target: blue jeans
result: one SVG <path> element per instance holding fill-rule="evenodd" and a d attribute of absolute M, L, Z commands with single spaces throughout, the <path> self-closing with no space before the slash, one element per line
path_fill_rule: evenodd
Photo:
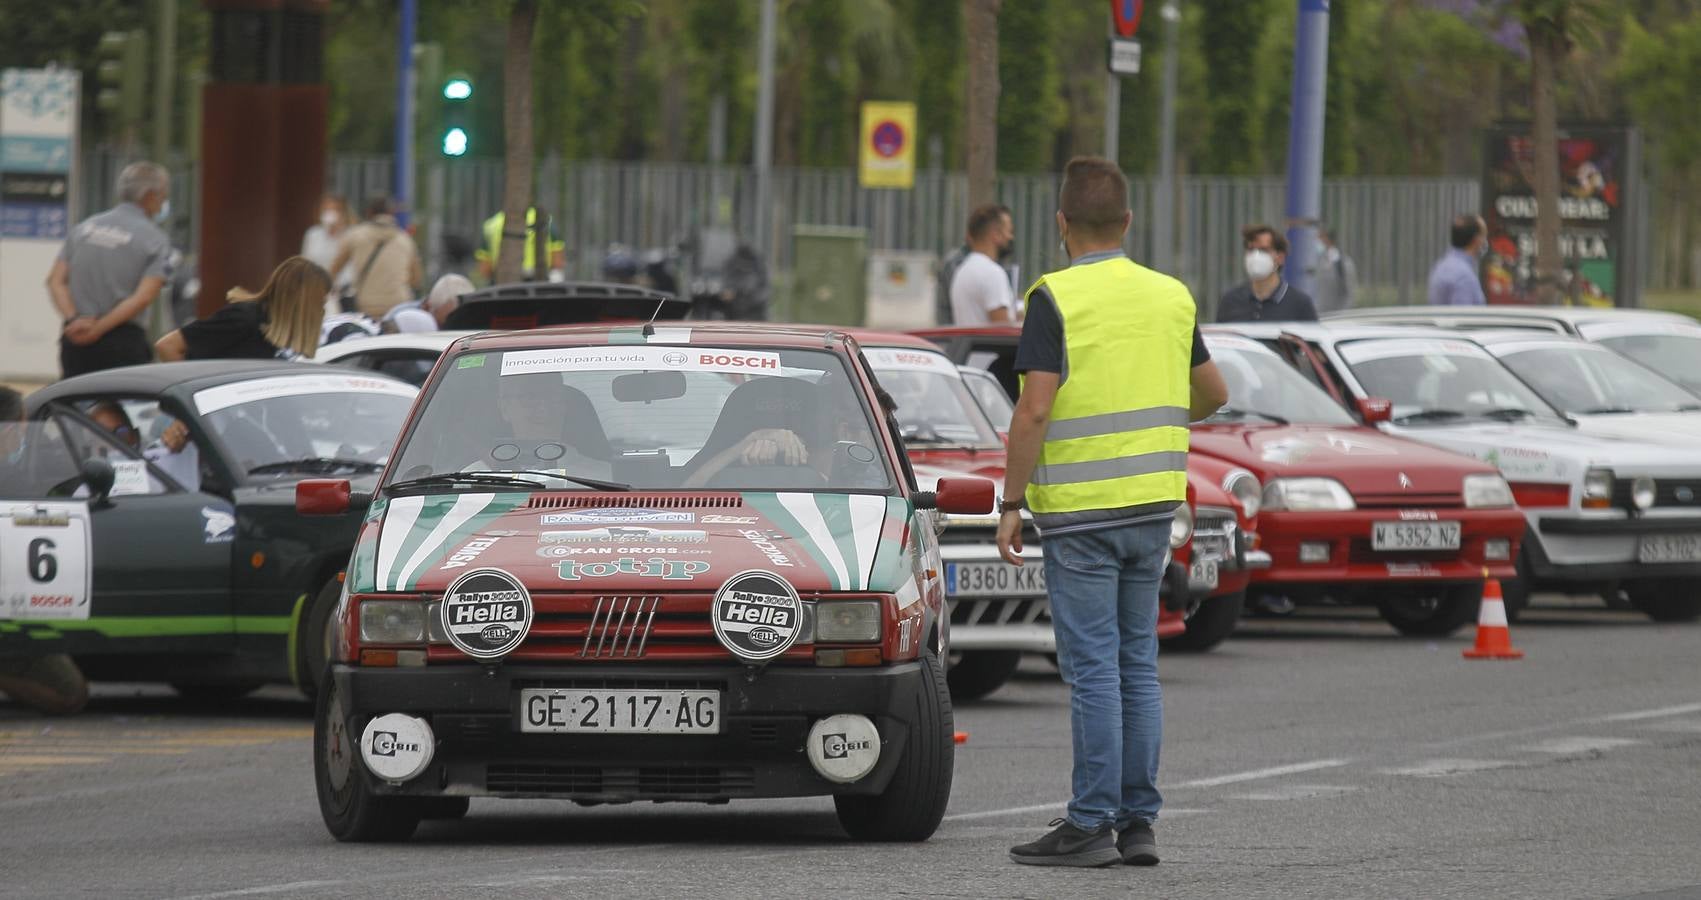
<path fill-rule="evenodd" d="M 1172 522 L 1168 519 L 1079 534 L 1043 537 L 1041 542 L 1060 670 L 1070 688 L 1073 755 L 1072 795 L 1066 818 L 1080 829 L 1095 830 L 1109 824 L 1124 830 L 1138 821 L 1153 823 L 1163 802 L 1156 785 L 1162 730 L 1162 699 L 1156 668 L 1158 595 Z"/>

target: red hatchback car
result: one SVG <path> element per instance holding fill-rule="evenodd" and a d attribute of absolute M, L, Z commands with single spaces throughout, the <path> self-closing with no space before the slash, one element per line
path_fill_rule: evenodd
<path fill-rule="evenodd" d="M 1525 524 L 1505 480 L 1487 463 L 1386 434 L 1357 422 L 1331 398 L 1257 342 L 1226 333 L 1206 331 L 1209 349 L 1230 388 L 1230 402 L 1217 415 L 1193 427 L 1192 448 L 1195 456 L 1212 455 L 1252 472 L 1263 485 L 1257 516 L 1263 547 L 1273 557 L 1273 566 L 1253 575 L 1253 590 L 1302 602 L 1374 605 L 1391 625 L 1405 634 L 1444 635 L 1475 619 L 1485 576 L 1511 578 Z"/>

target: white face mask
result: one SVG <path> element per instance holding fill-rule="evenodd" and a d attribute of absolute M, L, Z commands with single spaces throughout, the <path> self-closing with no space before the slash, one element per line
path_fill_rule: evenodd
<path fill-rule="evenodd" d="M 1247 250 L 1244 261 L 1245 270 L 1249 278 L 1254 281 L 1260 280 L 1269 276 L 1275 271 L 1276 266 L 1273 256 L 1264 250 Z"/>
<path fill-rule="evenodd" d="M 333 228 L 337 225 L 339 218 L 337 212 L 328 210 L 321 213 L 320 222 L 323 227 L 327 229 Z"/>

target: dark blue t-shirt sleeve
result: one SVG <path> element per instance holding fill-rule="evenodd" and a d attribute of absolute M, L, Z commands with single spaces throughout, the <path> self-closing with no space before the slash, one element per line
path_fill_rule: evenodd
<path fill-rule="evenodd" d="M 1195 368 L 1211 360 L 1209 352 L 1202 338 L 1201 331 L 1196 323 L 1193 334 L 1191 357 L 1191 366 Z"/>
<path fill-rule="evenodd" d="M 1063 370 L 1063 328 L 1055 304 L 1043 285 L 1034 289 L 1027 299 L 1025 317 L 1013 368 L 1018 372 L 1042 371 L 1061 374 Z"/>

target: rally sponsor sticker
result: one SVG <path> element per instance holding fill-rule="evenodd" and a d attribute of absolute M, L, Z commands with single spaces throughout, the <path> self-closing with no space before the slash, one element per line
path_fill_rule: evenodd
<path fill-rule="evenodd" d="M 751 375 L 781 375 L 782 367 L 779 353 L 771 351 L 684 346 L 623 345 L 619 346 L 512 351 L 504 353 L 500 370 L 502 376 L 536 373 L 553 373 L 575 371 L 599 371 L 666 370 Z"/>
<path fill-rule="evenodd" d="M 450 642 L 470 656 L 480 659 L 499 658 L 517 648 L 524 639 L 533 621 L 533 604 L 529 593 L 519 581 L 507 572 L 491 567 L 466 572 L 449 585 L 440 605 L 441 625 Z"/>
<path fill-rule="evenodd" d="M 386 378 L 315 373 L 298 375 L 261 377 L 217 386 L 195 392 L 194 401 L 198 412 L 203 415 L 246 403 L 283 397 L 338 393 L 357 393 L 384 394 L 411 399 L 418 393 L 416 387 Z"/>
<path fill-rule="evenodd" d="M 747 570 L 730 577 L 716 593 L 711 609 L 711 619 L 717 639 L 735 655 L 747 661 L 764 661 L 781 655 L 798 641 L 802 626 L 802 602 L 795 588 L 780 575 L 763 570 Z"/>
<path fill-rule="evenodd" d="M 920 349 L 887 348 L 864 348 L 863 352 L 870 365 L 877 371 L 925 371 L 953 375 L 958 375 L 955 365 L 941 353 Z"/>
<path fill-rule="evenodd" d="M 542 544 L 605 543 L 629 543 L 634 542 L 664 544 L 689 544 L 702 543 L 707 540 L 707 532 L 700 530 L 657 529 L 646 527 L 609 526 L 597 528 L 541 532 L 539 539 Z"/>
<path fill-rule="evenodd" d="M 595 508 L 544 514 L 539 518 L 542 525 L 624 525 L 647 524 L 690 524 L 695 522 L 695 513 L 688 511 L 648 509 L 644 508 Z"/>
<path fill-rule="evenodd" d="M 689 581 L 710 570 L 710 562 L 698 560 L 676 560 L 657 557 L 642 559 L 631 557 L 621 557 L 616 559 L 591 561 L 568 559 L 556 563 L 557 577 L 565 581 L 574 581 L 624 576 L 661 579 L 667 581 Z"/>
<path fill-rule="evenodd" d="M 806 741 L 806 748 L 811 765 L 824 777 L 831 781 L 842 784 L 857 781 L 873 770 L 881 755 L 882 741 L 876 725 L 865 716 L 854 714 L 837 714 L 817 721 L 812 725 Z"/>
<path fill-rule="evenodd" d="M 400 783 L 418 776 L 428 767 L 434 754 L 434 738 L 429 726 L 423 719 L 400 713 L 390 713 L 372 719 L 364 729 L 360 746 L 362 757 L 371 771 L 387 782 Z"/>

